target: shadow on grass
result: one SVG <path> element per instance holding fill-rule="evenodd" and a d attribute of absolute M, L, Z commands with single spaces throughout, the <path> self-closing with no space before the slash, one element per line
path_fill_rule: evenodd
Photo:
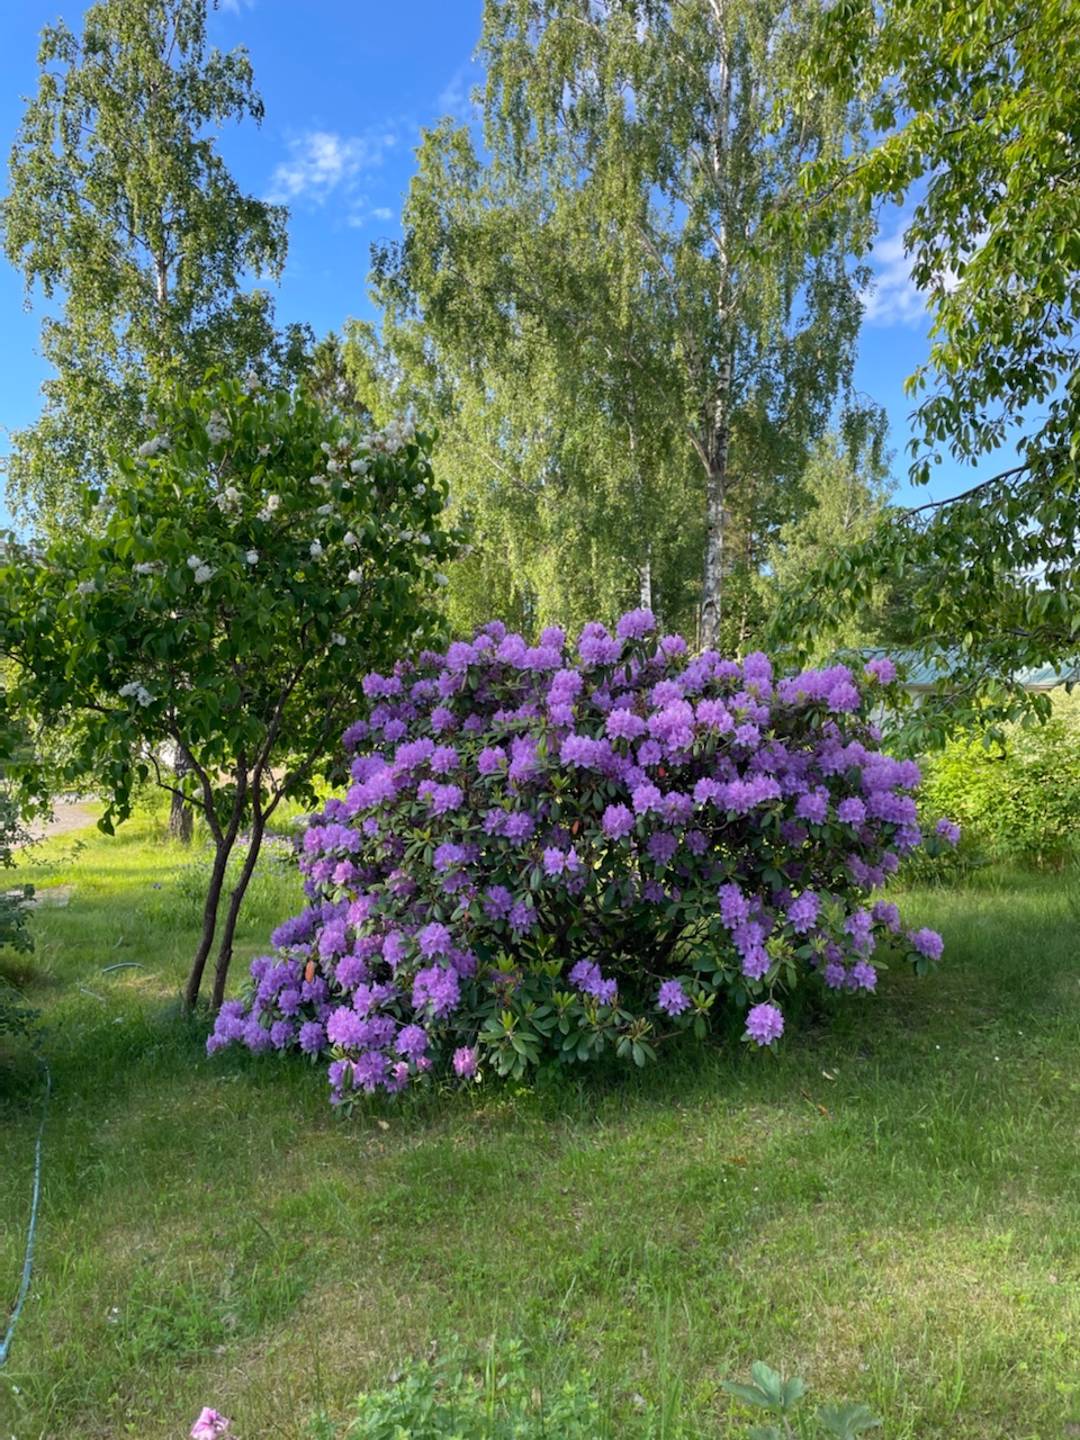
<path fill-rule="evenodd" d="M 585 1068 L 541 1073 L 529 1087 L 530 1100 L 549 1117 L 571 1105 L 577 1124 L 611 1104 L 668 1105 L 676 1094 L 684 1102 L 733 1086 L 765 1097 L 785 1092 L 795 1080 L 841 1060 L 875 1063 L 879 1082 L 889 1078 L 900 1087 L 915 1084 L 912 1054 L 947 1038 L 950 1051 L 980 1042 L 986 1029 L 1030 1026 L 1056 1017 L 1055 983 L 1076 978 L 1076 949 L 1055 902 L 1058 881 L 1007 873 L 957 891 L 918 891 L 905 897 L 907 911 L 946 930 L 946 957 L 939 970 L 919 980 L 900 966 L 883 977 L 877 997 L 836 997 L 806 986 L 787 1001 L 789 1030 L 779 1054 L 750 1054 L 740 1041 L 741 1023 L 735 1011 L 722 1016 L 710 1044 L 679 1043 L 643 1072 L 610 1058 Z M 252 1057 L 234 1049 L 204 1064 L 209 1014 L 182 1015 L 179 1003 L 179 977 L 170 973 L 163 981 L 172 998 L 151 999 L 139 991 L 150 971 L 124 971 L 106 978 L 99 967 L 84 971 L 82 980 L 117 1010 L 94 1020 L 95 1001 L 88 998 L 74 1015 L 68 1008 L 49 1033 L 48 1049 L 62 1093 L 107 1093 L 113 1101 L 150 1083 L 184 1083 L 195 1091 L 228 1080 L 259 1091 L 312 1079 L 311 1067 L 296 1059 Z M 446 1089 L 434 1087 L 399 1101 L 363 1100 L 358 1109 L 360 1123 L 393 1114 L 420 1126 L 437 1125 L 446 1107 L 476 1102 L 451 1100 Z M 34 966 L 33 957 L 19 957 L 14 968 L 31 994 L 41 986 L 55 992 L 66 980 Z M 169 936 L 168 947 L 180 955 L 197 940 L 194 930 Z M 86 896 L 80 910 L 115 909 L 115 898 Z M 1040 948 L 1038 983 L 1032 975 L 1032 946 Z M 495 1086 L 487 1092 L 525 1094 L 523 1087 Z M 321 1067 L 312 1087 L 321 1091 Z"/>

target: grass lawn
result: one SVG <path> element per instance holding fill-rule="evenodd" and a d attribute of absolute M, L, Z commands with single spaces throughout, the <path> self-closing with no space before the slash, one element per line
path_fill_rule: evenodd
<path fill-rule="evenodd" d="M 204 1056 L 205 1023 L 181 1023 L 174 1000 L 198 927 L 198 869 L 143 819 L 112 840 L 93 835 L 73 862 L 70 836 L 46 846 L 28 879 L 73 887 L 66 905 L 38 910 L 36 953 L 0 961 L 46 1015 L 43 1047 L 53 1074 L 35 1278 L 0 1385 L 0 1437 L 182 1437 L 204 1403 L 228 1413 L 241 1440 L 298 1435 L 317 1406 L 341 1415 L 351 1396 L 439 1337 L 522 1336 L 545 1377 L 585 1362 L 596 1374 L 617 1435 L 632 1435 L 639 1408 L 678 1400 L 694 1435 L 743 1435 L 745 1416 L 718 1386 L 758 1357 L 805 1378 L 820 1399 L 864 1399 L 884 1418 L 887 1438 L 1057 1440 L 1080 1432 L 1080 923 L 1078 877 L 984 872 L 968 888 L 921 891 L 901 898 L 909 919 L 944 931 L 946 961 L 930 979 L 890 971 L 878 994 L 792 1028 L 778 1057 L 750 1054 L 732 1039 L 671 1055 L 646 1072 L 571 1073 L 526 1090 L 494 1085 L 375 1104 L 344 1122 L 328 1108 L 322 1071 L 274 1057 Z M 0 1071 L 0 1308 L 17 1290 L 41 1088 L 34 1061 L 18 1056 Z M 300 894 L 290 871 L 265 869 L 244 920 L 235 976 Z"/>

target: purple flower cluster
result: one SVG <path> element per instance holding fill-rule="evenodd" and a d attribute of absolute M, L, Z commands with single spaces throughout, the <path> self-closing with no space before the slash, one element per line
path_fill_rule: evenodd
<path fill-rule="evenodd" d="M 930 930 L 903 930 L 896 906 L 873 896 L 922 838 L 913 797 L 919 768 L 882 753 L 866 711 L 896 672 L 883 658 L 859 674 L 842 665 L 779 678 L 761 653 L 736 662 L 709 651 L 692 657 L 679 636 L 656 637 L 656 619 L 643 608 L 621 618 L 614 631 L 589 623 L 572 649 L 554 626 L 533 645 L 494 622 L 467 641 L 364 678 L 365 713 L 345 734 L 352 784 L 311 821 L 299 854 L 309 907 L 273 932 L 274 955 L 253 961 L 247 994 L 222 1007 L 208 1049 L 239 1042 L 254 1051 L 290 1050 L 327 1058 L 333 1102 L 348 1104 L 357 1092 L 396 1091 L 437 1067 L 471 1080 L 487 1065 L 510 1075 L 543 1058 L 582 1059 L 610 1046 L 641 1061 L 653 1029 L 702 1025 L 729 991 L 747 1005 L 746 1036 L 768 1047 L 784 1032 L 779 999 L 791 963 L 831 990 L 869 992 L 876 986 L 875 952 L 898 949 L 922 966 L 941 957 L 942 939 Z M 714 962 L 686 971 L 675 936 L 701 933 L 705 924 Z M 935 838 L 955 844 L 956 827 L 942 820 Z"/>

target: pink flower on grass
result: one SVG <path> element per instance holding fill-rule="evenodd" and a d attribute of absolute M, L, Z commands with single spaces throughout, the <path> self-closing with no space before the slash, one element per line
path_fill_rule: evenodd
<path fill-rule="evenodd" d="M 227 1434 L 231 1421 L 210 1407 L 204 1407 L 190 1432 L 190 1440 L 215 1440 Z"/>

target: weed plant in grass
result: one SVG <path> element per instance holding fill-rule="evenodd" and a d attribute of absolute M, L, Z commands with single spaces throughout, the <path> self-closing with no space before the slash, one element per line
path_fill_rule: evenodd
<path fill-rule="evenodd" d="M 928 888 L 908 901 L 946 940 L 948 962 L 929 980 L 890 970 L 871 1002 L 823 1004 L 779 1055 L 748 1055 L 733 1030 L 702 1049 L 690 1042 L 644 1073 L 600 1070 L 544 1076 L 533 1089 L 491 1085 L 371 1103 L 345 1123 L 327 1107 L 323 1074 L 292 1059 L 204 1056 L 206 1021 L 182 1022 L 176 1003 L 195 924 L 181 873 L 190 860 L 141 821 L 111 839 L 91 834 L 73 862 L 68 838 L 34 860 L 33 884 L 74 886 L 67 906 L 36 911 L 37 952 L 0 961 L 44 1016 L 40 1042 L 54 1075 L 34 1283 L 0 1385 L 0 1435 L 34 1440 L 128 1436 L 173 1440 L 208 1403 L 231 1416 L 241 1438 L 300 1436 L 314 1412 L 345 1417 L 358 1390 L 379 1387 L 402 1358 L 454 1337 L 476 1350 L 492 1335 L 522 1336 L 545 1385 L 587 1368 L 595 1378 L 612 1434 L 633 1437 L 649 1417 L 678 1413 L 691 1435 L 726 1436 L 738 1405 L 720 1385 L 761 1357 L 808 1380 L 815 1399 L 865 1400 L 893 1440 L 1059 1440 L 1080 1422 L 1080 1203 L 1075 1150 L 1080 1117 L 1080 970 L 1069 877 L 979 870 L 960 889 Z M 5 1305 L 17 1287 L 40 1091 L 33 1057 L 15 1050 L 0 1069 L 0 1294 Z M 292 870 L 267 868 L 241 925 L 246 957 L 298 900 Z"/>

